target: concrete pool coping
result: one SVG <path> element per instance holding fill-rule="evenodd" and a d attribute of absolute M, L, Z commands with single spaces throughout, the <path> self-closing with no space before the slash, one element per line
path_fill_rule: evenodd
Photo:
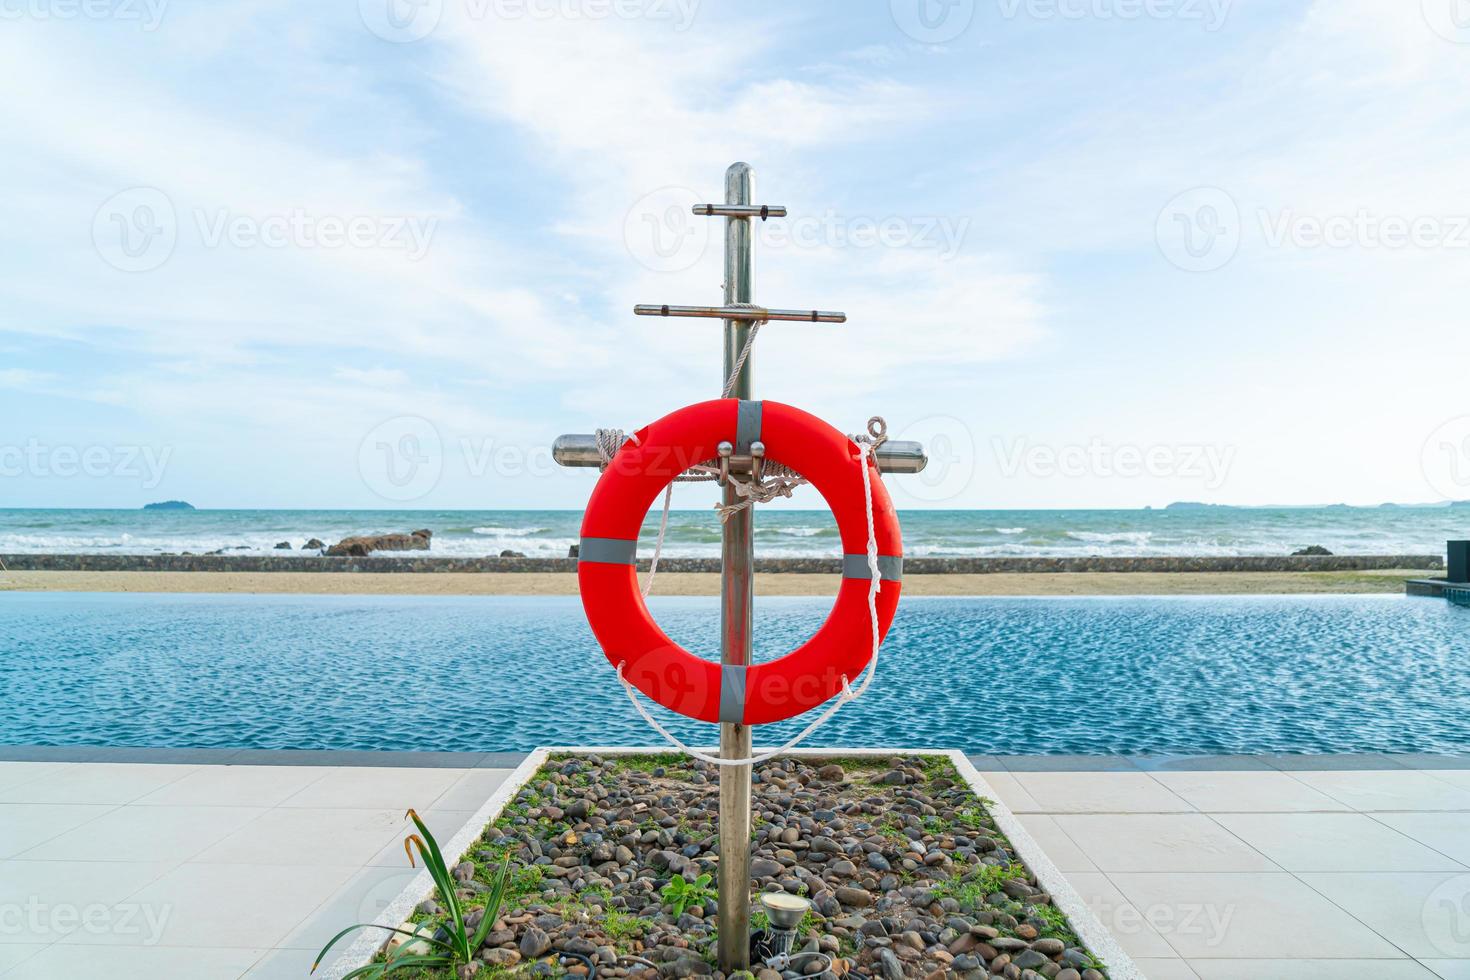
<path fill-rule="evenodd" d="M 209 765 L 248 765 L 476 769 L 517 769 L 533 752 L 479 752 L 367 750 L 305 750 L 241 748 L 171 748 L 70 745 L 0 745 L 0 762 L 86 762 Z M 1416 769 L 1470 770 L 1470 754 L 1402 753 L 1372 752 L 1317 754 L 1308 753 L 1111 755 L 1059 754 L 1008 755 L 959 751 L 979 771 L 1030 772 L 1278 771 L 1330 771 Z M 811 747 L 791 754 L 930 753 L 941 750 L 910 748 L 848 749 L 834 747 Z M 610 753 L 670 751 L 666 749 L 624 747 L 577 750 Z"/>
<path fill-rule="evenodd" d="M 960 750 L 897 748 L 808 748 L 791 750 L 783 755 L 807 759 L 835 759 L 902 755 L 948 757 L 974 794 L 983 799 L 999 830 L 1010 840 L 1014 850 L 1055 904 L 1066 915 L 1082 944 L 1106 967 L 1110 980 L 1145 980 L 1142 973 L 1082 897 L 970 761 Z M 533 750 L 473 817 L 441 848 L 449 865 L 457 863 L 514 796 L 553 754 L 634 755 L 668 753 L 668 747 L 549 746 Z M 380 930 L 367 930 L 318 974 L 325 980 L 339 980 L 372 960 L 389 936 Z M 406 921 L 417 905 L 431 894 L 435 885 L 426 870 L 413 879 L 396 898 L 390 900 L 373 924 L 391 929 Z M 753 748 L 755 755 L 769 749 Z"/>

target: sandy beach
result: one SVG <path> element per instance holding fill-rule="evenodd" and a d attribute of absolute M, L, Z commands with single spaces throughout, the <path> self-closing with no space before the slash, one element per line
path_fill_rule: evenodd
<path fill-rule="evenodd" d="M 0 571 L 0 591 L 55 592 L 134 592 L 467 595 L 574 595 L 578 590 L 574 573 L 367 573 L 83 571 Z M 903 584 L 906 595 L 1127 595 L 1373 593 L 1402 593 L 1405 579 L 1437 575 L 1420 569 L 1322 572 L 1171 572 L 938 574 L 908 576 Z M 836 595 L 839 579 L 831 574 L 756 574 L 756 593 L 770 596 Z M 654 595 L 716 595 L 720 584 L 718 574 L 667 572 L 657 575 Z"/>

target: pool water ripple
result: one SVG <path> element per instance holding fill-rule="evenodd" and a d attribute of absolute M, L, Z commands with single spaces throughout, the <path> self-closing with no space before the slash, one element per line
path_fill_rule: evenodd
<path fill-rule="evenodd" d="M 593 642 L 575 598 L 12 594 L 0 596 L 0 743 L 252 748 L 514 751 L 545 744 L 650 744 L 655 738 L 627 703 Z M 1470 743 L 1470 610 L 1427 598 L 1325 596 L 1271 597 L 909 599 L 902 603 L 869 695 L 845 709 L 810 741 L 814 745 L 950 746 L 983 753 L 1468 752 Z M 829 610 L 823 599 L 760 599 L 756 659 L 778 656 L 814 631 Z M 652 609 L 671 636 L 705 656 L 715 656 L 718 609 L 714 599 L 663 598 Z M 663 714 L 681 737 L 711 743 L 715 729 Z M 758 742 L 783 741 L 801 725 L 790 721 L 758 732 Z"/>

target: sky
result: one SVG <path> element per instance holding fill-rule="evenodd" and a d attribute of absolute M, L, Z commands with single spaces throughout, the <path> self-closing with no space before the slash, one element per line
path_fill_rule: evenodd
<path fill-rule="evenodd" d="M 721 199 L 724 168 L 739 159 L 756 167 L 756 201 L 789 209 L 758 227 L 755 299 L 764 305 L 846 311 L 845 325 L 769 323 L 754 345 L 755 395 L 802 406 L 850 433 L 881 414 L 894 436 L 926 441 L 930 471 L 887 481 L 899 507 L 1140 507 L 1184 499 L 1236 505 L 1470 499 L 1470 178 L 1470 6 L 1462 0 L 744 0 L 346 0 L 189 3 L 166 0 L 0 0 L 0 507 L 129 507 L 176 497 L 203 507 L 438 508 L 581 507 L 595 474 L 556 468 L 548 451 L 557 434 L 641 424 L 720 391 L 719 321 L 634 318 L 634 303 L 719 304 L 723 220 L 692 216 L 691 204 Z"/>

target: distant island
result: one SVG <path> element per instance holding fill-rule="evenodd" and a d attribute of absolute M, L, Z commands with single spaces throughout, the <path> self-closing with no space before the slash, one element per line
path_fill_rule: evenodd
<path fill-rule="evenodd" d="M 1204 509 L 1211 509 L 1221 507 L 1222 505 L 1190 501 L 1177 501 L 1169 504 L 1163 509 L 1168 510 L 1181 510 Z"/>
<path fill-rule="evenodd" d="M 168 500 L 168 501 L 148 503 L 142 508 L 145 510 L 195 510 L 196 508 L 191 504 L 187 502 L 179 500 Z"/>

